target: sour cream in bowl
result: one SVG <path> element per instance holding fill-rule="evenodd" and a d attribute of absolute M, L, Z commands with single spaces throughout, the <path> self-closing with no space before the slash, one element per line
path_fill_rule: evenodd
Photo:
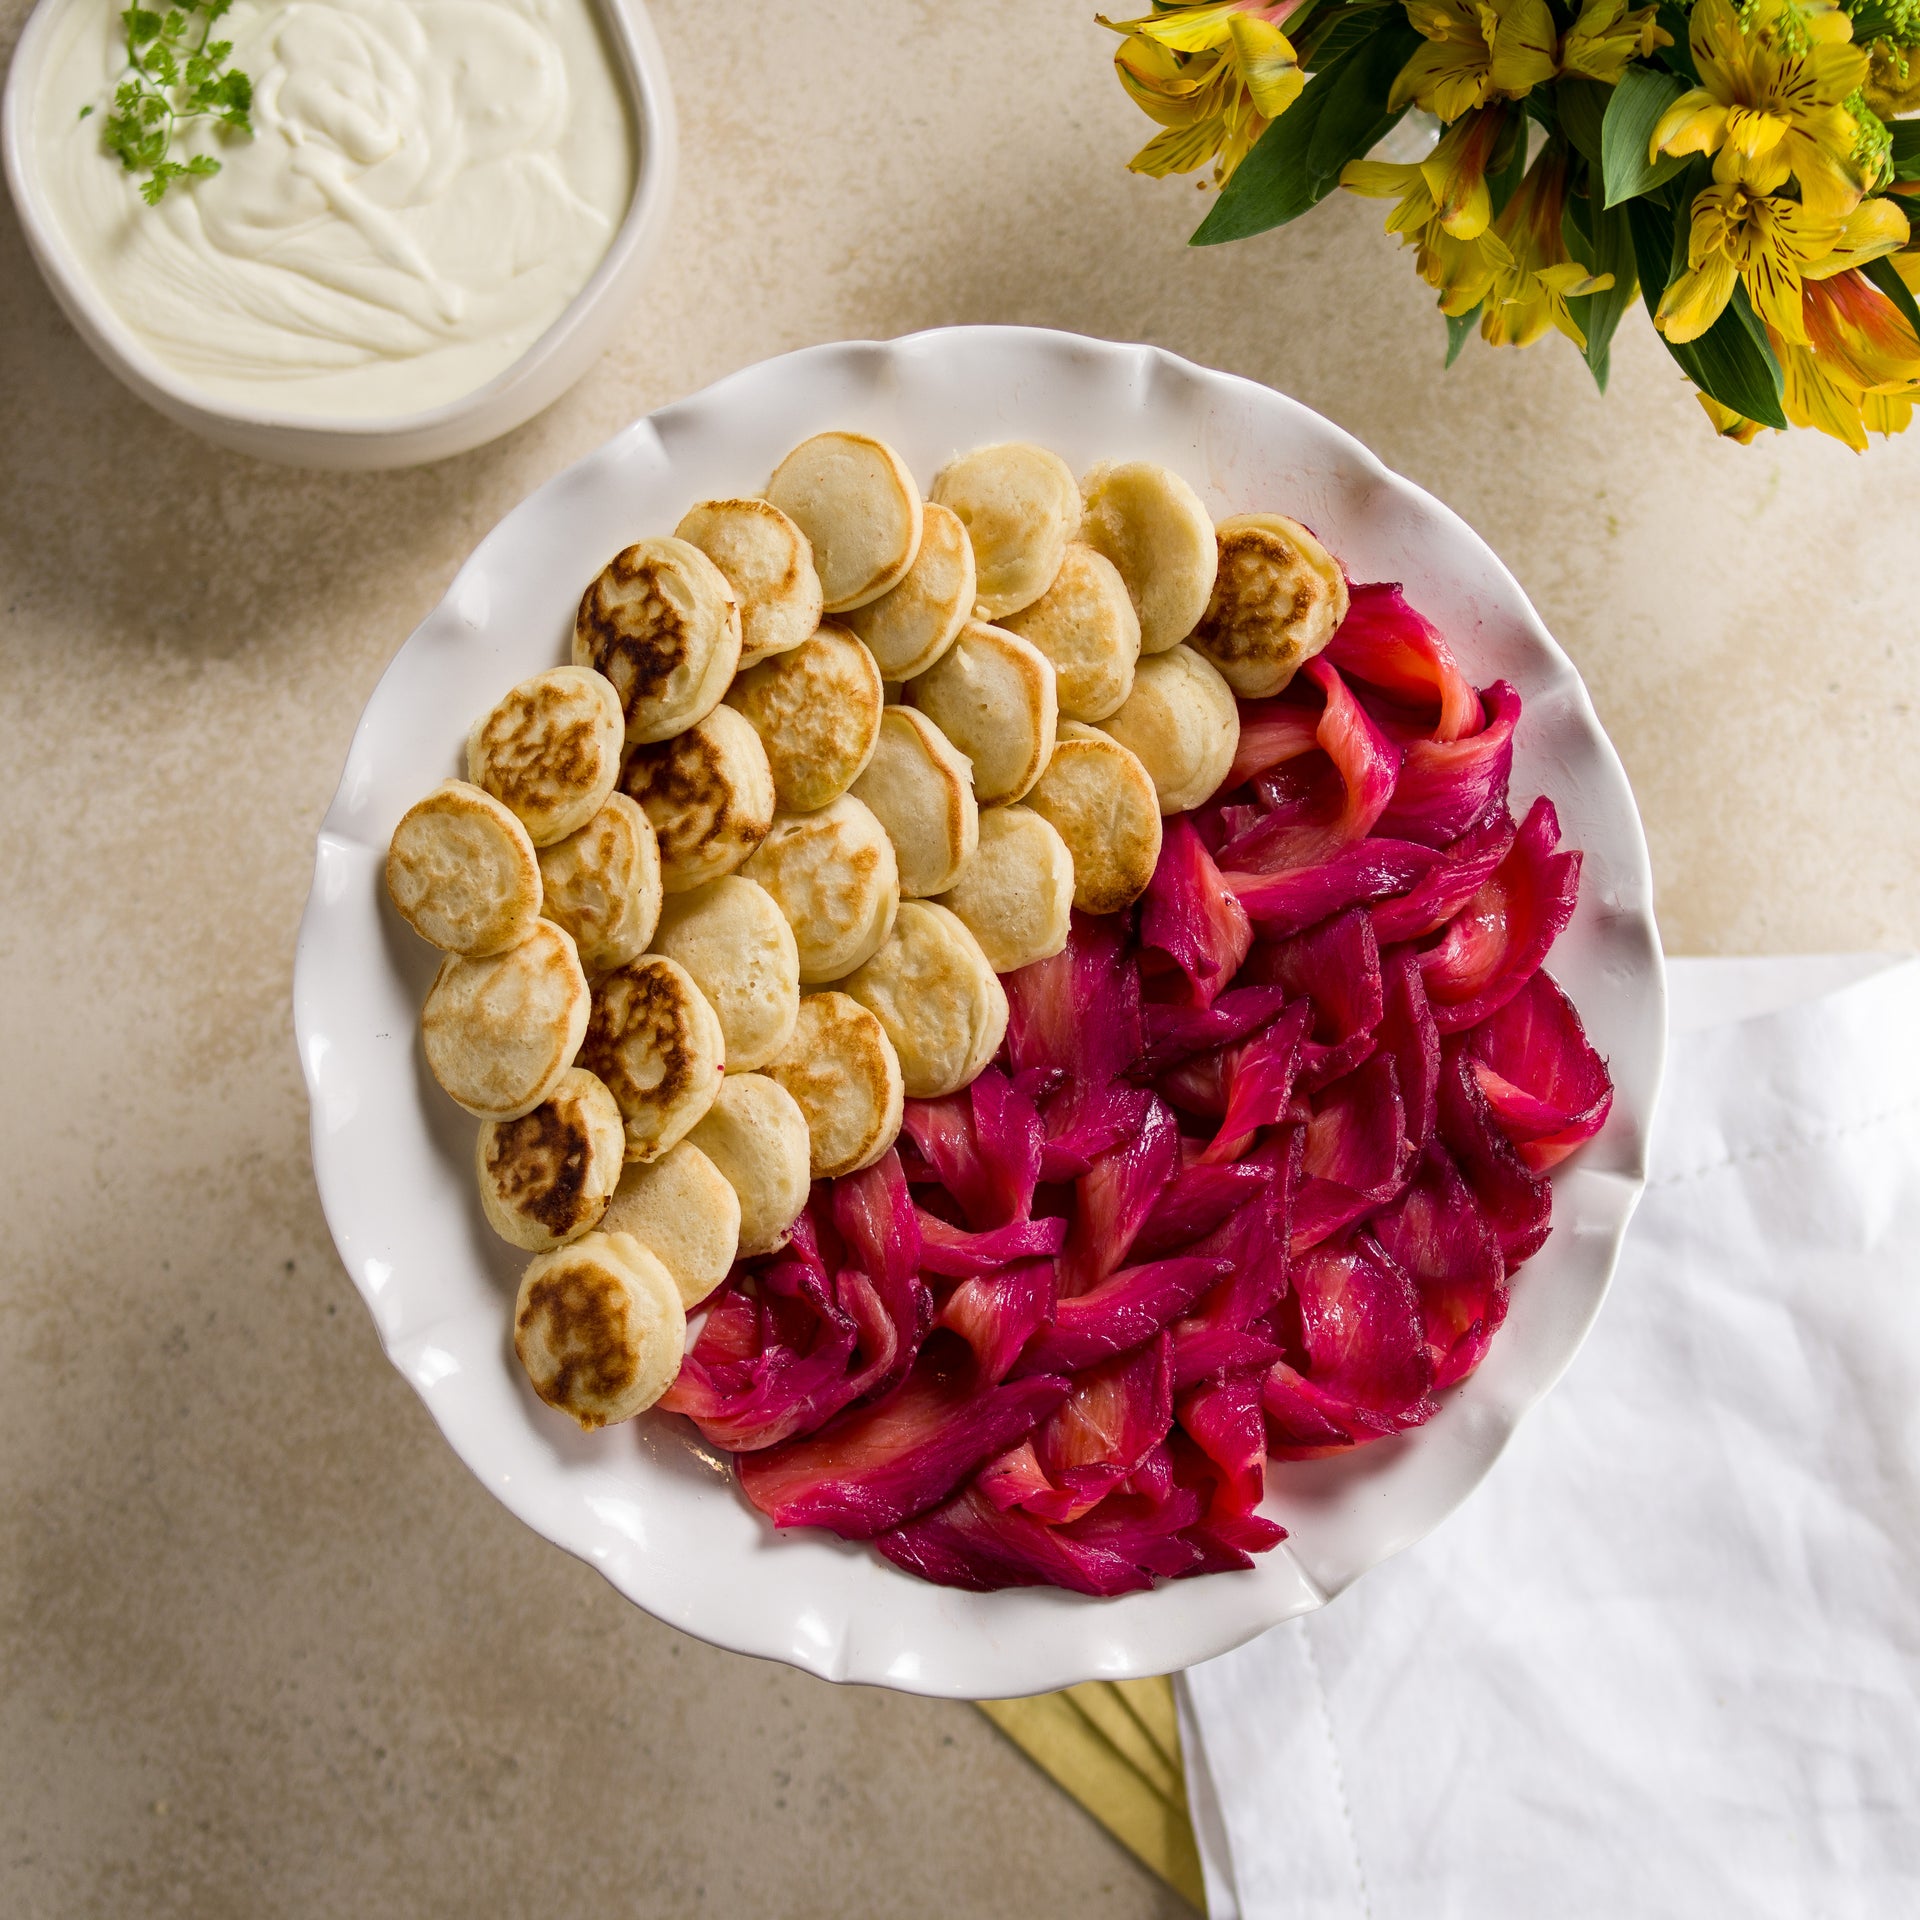
<path fill-rule="evenodd" d="M 672 183 L 674 129 L 658 50 L 641 0 L 239 0 L 213 29 L 252 84 L 250 136 L 201 120 L 180 123 L 168 158 L 217 162 L 218 172 L 174 184 L 151 206 L 102 136 L 128 62 L 126 31 L 113 0 L 42 0 L 23 35 L 6 88 L 5 152 L 10 184 L 38 262 L 65 310 L 111 370 L 164 412 L 218 441 L 270 458 L 327 466 L 400 465 L 453 453 L 505 432 L 557 397 L 601 349 L 642 276 Z"/>

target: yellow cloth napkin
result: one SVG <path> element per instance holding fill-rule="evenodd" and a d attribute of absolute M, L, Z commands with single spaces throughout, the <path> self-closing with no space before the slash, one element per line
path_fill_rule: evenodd
<path fill-rule="evenodd" d="M 1187 1806 L 1183 1768 L 1171 1682 L 1165 1677 L 1143 1680 L 1087 1683 L 1050 1695 L 978 1703 L 980 1710 L 1121 1842 L 1203 1914 L 1205 1909 L 1203 1880 Z"/>

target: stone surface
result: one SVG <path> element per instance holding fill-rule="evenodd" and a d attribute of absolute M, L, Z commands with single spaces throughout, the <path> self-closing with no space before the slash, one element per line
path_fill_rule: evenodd
<path fill-rule="evenodd" d="M 312 843 L 357 714 L 382 667 L 484 531 L 533 486 L 639 413 L 753 359 L 815 341 L 997 319 L 1147 340 L 1278 385 L 1337 420 L 1459 510 L 1504 556 L 1583 669 L 1641 797 L 1672 951 L 1778 951 L 1920 945 L 1920 667 L 1910 607 L 1920 434 L 1861 458 L 1807 435 L 1740 449 L 1715 439 L 1637 313 L 1623 328 L 1607 400 L 1561 342 L 1440 367 L 1444 334 L 1373 204 L 1341 196 L 1296 229 L 1226 250 L 1186 250 L 1203 195 L 1124 173 L 1148 127 L 1117 92 L 1089 0 L 667 1 L 654 9 L 679 83 L 686 179 L 654 287 L 607 358 L 553 410 L 495 447 L 415 473 L 340 478 L 274 470 L 204 447 L 121 392 L 92 361 L 34 275 L 10 210 L 0 213 L 0 1209 L 0 1910 L 25 1917 L 514 1912 L 579 1905 L 616 1913 L 1171 1915 L 1178 1905 L 966 1708 L 830 1687 L 718 1653 L 653 1623 L 510 1519 L 462 1470 L 380 1350 L 331 1249 L 311 1186 L 287 984 Z M 0 0 L 7 48 L 24 8 Z"/>

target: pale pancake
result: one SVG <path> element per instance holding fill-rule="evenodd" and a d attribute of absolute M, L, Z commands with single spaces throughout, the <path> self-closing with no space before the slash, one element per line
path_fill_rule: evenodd
<path fill-rule="evenodd" d="M 1049 766 L 1027 797 L 1026 805 L 1056 828 L 1071 854 L 1074 872 L 1073 906 L 1086 913 L 1103 914 L 1124 910 L 1147 890 L 1159 856 L 1163 831 L 1156 786 L 1136 756 L 1112 737 L 1080 722 L 1063 722 Z"/>
<path fill-rule="evenodd" d="M 424 1056 L 441 1087 L 465 1110 L 482 1119 L 511 1120 L 531 1111 L 551 1094 L 579 1052 L 588 1023 L 590 994 L 572 937 L 553 923 L 538 919 L 527 939 L 503 953 L 478 957 L 450 955 L 443 962 L 421 1012 Z"/>
<path fill-rule="evenodd" d="M 950 509 L 931 502 L 924 507 L 921 540 L 912 568 L 897 585 L 879 598 L 842 616 L 843 623 L 867 645 L 887 682 L 905 680 L 931 666 L 952 643 L 972 613 L 977 593 L 974 554 L 963 523 Z"/>
<path fill-rule="evenodd" d="M 875 955 L 843 983 L 843 990 L 877 1016 L 899 1058 L 905 1094 L 927 1099 L 955 1091 L 972 1080 L 990 1060 L 1004 1036 L 1008 1013 L 1006 995 L 979 943 L 952 911 L 929 901 L 905 901 L 901 905 L 891 936 Z"/>
<path fill-rule="evenodd" d="M 673 1279 L 685 1309 L 695 1308 L 728 1275 L 737 1255 L 741 1210 L 733 1187 L 705 1153 L 685 1139 L 651 1163 L 628 1162 L 601 1222 L 605 1232 L 630 1234 L 658 1258 Z"/>
<path fill-rule="evenodd" d="M 1054 664 L 1060 716 L 1086 722 L 1099 721 L 1114 712 L 1129 693 L 1140 648 L 1140 625 L 1130 595 L 1116 568 L 1104 555 L 1077 541 L 1069 544 L 1052 586 L 1034 603 L 1003 620 L 1007 629 L 1032 642 Z"/>
<path fill-rule="evenodd" d="M 395 907 L 416 933 L 441 949 L 470 956 L 507 950 L 528 937 L 539 915 L 541 879 L 535 849 L 521 822 L 506 806 L 469 782 L 447 781 L 408 810 L 393 832 L 385 870 L 387 891 Z"/>
<path fill-rule="evenodd" d="M 604 1084 L 584 1069 L 572 1068 L 539 1106 L 516 1120 L 482 1123 L 476 1145 L 476 1171 L 483 1209 L 491 1227 L 511 1244 L 530 1252 L 545 1252 L 599 1225 L 621 1175 L 626 1140 L 619 1108 Z"/>
<path fill-rule="evenodd" d="M 686 1135 L 714 1099 L 724 1072 L 724 1038 L 718 1017 L 685 968 L 665 956 L 647 955 L 607 975 L 597 986 L 578 1061 L 606 1083 L 623 1113 L 629 1158 L 646 1161 L 657 1157 Z"/>
<path fill-rule="evenodd" d="M 717 706 L 694 725 L 670 740 L 631 749 L 621 778 L 622 790 L 642 807 L 658 838 L 663 888 L 668 895 L 690 891 L 740 867 L 765 837 L 775 815 L 774 785 L 764 749 L 754 728 L 730 707 Z"/>
<path fill-rule="evenodd" d="M 763 499 L 729 499 L 698 503 L 683 517 L 674 534 L 705 552 L 732 586 L 740 611 L 742 635 L 741 667 L 801 644 L 818 625 L 822 610 L 822 591 L 807 536 L 780 509 Z"/>
<path fill-rule="evenodd" d="M 1076 880 L 1073 858 L 1059 832 L 1046 820 L 1023 804 L 991 809 L 981 815 L 978 847 L 940 903 L 958 916 L 978 942 L 997 974 L 1005 974 L 1060 952 L 1068 942 Z"/>
<path fill-rule="evenodd" d="M 692 1140 L 730 1182 L 740 1202 L 739 1255 L 743 1258 L 774 1251 L 787 1242 L 792 1224 L 808 1198 L 810 1153 L 807 1124 L 802 1110 L 783 1086 L 761 1074 L 729 1075 L 707 1114 L 693 1131 Z"/>
<path fill-rule="evenodd" d="M 514 1315 L 514 1349 L 540 1398 L 591 1431 L 632 1417 L 658 1401 L 677 1376 L 684 1356 L 686 1319 L 678 1290 L 664 1266 L 632 1236 L 595 1233 L 531 1260 L 519 1286 Z"/>
<path fill-rule="evenodd" d="M 899 901 L 898 867 L 892 843 L 871 810 L 849 793 L 814 813 L 777 815 L 771 832 L 743 871 L 771 893 L 795 934 L 802 983 L 836 981 L 874 953 L 890 931 Z"/>
<path fill-rule="evenodd" d="M 645 538 L 614 557 L 584 593 L 577 612 L 573 644 L 573 663 L 602 672 L 613 684 L 625 714 L 625 736 L 630 743 L 657 742 L 685 730 L 718 703 L 737 667 L 742 642 L 739 609 L 725 577 L 701 549 L 675 537 Z"/>
<path fill-rule="evenodd" d="M 1139 617 L 1141 653 L 1150 656 L 1175 646 L 1189 635 L 1206 610 L 1215 578 L 1217 551 L 1212 521 L 1191 486 L 1176 473 L 1147 461 L 1098 465 L 1084 478 L 1085 514 L 1079 538 L 1112 561 L 1126 585 Z"/>
<path fill-rule="evenodd" d="M 1080 492 L 1071 469 L 1056 453 L 1029 443 L 1009 442 L 979 447 L 952 460 L 935 479 L 929 498 L 955 512 L 966 527 L 976 560 L 978 612 L 991 621 L 1031 604 L 1049 589 L 1083 513 Z"/>
<path fill-rule="evenodd" d="M 757 882 L 734 874 L 666 902 L 655 939 L 655 950 L 683 965 L 714 1009 L 724 1034 L 727 1072 L 757 1069 L 785 1047 L 799 1007 L 798 951 L 793 933 L 775 901 Z"/>
<path fill-rule="evenodd" d="M 904 706 L 889 706 L 883 714 L 875 753 L 851 791 L 874 811 L 895 847 L 903 897 L 925 897 L 946 891 L 977 844 L 979 817 L 969 761 L 925 714 Z"/>
<path fill-rule="evenodd" d="M 1326 648 L 1348 611 L 1349 595 L 1344 573 L 1319 541 L 1306 528 L 1279 514 L 1242 514 L 1222 521 L 1217 530 L 1218 570 L 1207 610 L 1193 635 L 1191 644 L 1215 665 L 1236 693 L 1245 698 L 1271 697 L 1287 686 L 1300 666 Z"/>
<path fill-rule="evenodd" d="M 1163 815 L 1178 813 L 1200 805 L 1216 791 L 1230 768 L 1239 739 L 1239 715 L 1233 692 L 1215 667 L 1187 645 L 1140 661 L 1132 694 L 1101 728 L 1134 753 L 1154 782 Z"/>
<path fill-rule="evenodd" d="M 469 780 L 507 805 L 520 819 L 537 848 L 547 846 L 575 831 L 597 812 L 618 779 L 624 739 L 624 717 L 619 696 L 606 676 L 580 666 L 554 668 L 521 682 L 471 728 L 467 751 Z"/>
<path fill-rule="evenodd" d="M 543 885 L 542 914 L 574 935 L 583 966 L 592 974 L 607 971 L 640 955 L 652 939 L 662 900 L 661 864 L 654 830 L 639 806 L 625 794 L 615 792 L 584 826 L 538 855 Z"/>
<path fill-rule="evenodd" d="M 821 808 L 849 788 L 872 756 L 884 703 L 880 670 L 863 644 L 844 629 L 828 623 L 800 645 L 741 673 L 724 696 L 728 707 L 739 712 L 759 735 L 770 770 L 776 802 L 782 811 L 801 812 Z"/>
<path fill-rule="evenodd" d="M 898 1056 L 878 1017 L 845 993 L 828 990 L 804 997 L 789 1045 L 764 1070 L 793 1096 L 808 1122 L 811 1173 L 814 1180 L 836 1178 L 875 1163 L 894 1142 L 901 1127 L 904 1086 Z"/>
<path fill-rule="evenodd" d="M 971 764 L 978 803 L 984 807 L 1019 799 L 1038 777 L 1053 749 L 1058 714 L 1053 667 L 1031 642 L 978 620 L 969 622 L 956 642 L 933 667 L 908 684 L 908 699 L 929 716 Z"/>
<path fill-rule="evenodd" d="M 765 496 L 796 523 L 810 541 L 827 613 L 845 611 L 871 602 L 903 580 L 915 557 L 922 532 L 922 502 L 916 482 L 896 452 L 879 440 L 852 432 L 825 432 L 807 439 L 789 453 L 772 475 Z"/>

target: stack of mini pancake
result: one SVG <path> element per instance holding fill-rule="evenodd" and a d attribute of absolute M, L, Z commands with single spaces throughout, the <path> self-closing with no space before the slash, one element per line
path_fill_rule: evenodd
<path fill-rule="evenodd" d="M 1280 515 L 1243 515 L 1215 527 L 1188 483 L 1151 462 L 1103 464 L 1079 482 L 1058 455 L 1022 442 L 985 446 L 951 460 L 924 499 L 900 456 L 870 435 L 826 431 L 793 449 L 758 496 L 696 503 L 670 536 L 643 538 L 616 555 L 583 592 L 571 661 L 518 684 L 471 729 L 465 781 L 447 781 L 403 816 L 390 843 L 387 890 L 407 923 L 446 954 L 421 1016 L 426 1062 L 449 1096 L 481 1121 L 475 1165 L 486 1219 L 531 1255 L 513 1316 L 516 1349 L 539 1395 L 590 1430 L 652 1406 L 678 1374 L 690 1312 L 744 1259 L 782 1247 L 811 1185 L 872 1166 L 895 1142 L 905 1097 L 935 1098 L 965 1087 L 1001 1048 L 1008 1005 L 999 977 L 1061 951 L 1072 912 L 1120 913 L 1146 890 L 1160 852 L 1162 818 L 1210 798 L 1230 768 L 1240 732 L 1236 698 L 1273 695 L 1330 639 L 1348 604 L 1341 570 L 1308 531 Z"/>

